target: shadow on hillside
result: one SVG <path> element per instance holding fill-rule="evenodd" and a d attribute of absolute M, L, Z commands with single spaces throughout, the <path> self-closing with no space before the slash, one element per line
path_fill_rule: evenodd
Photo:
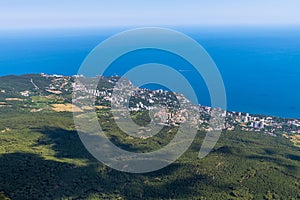
<path fill-rule="evenodd" d="M 292 160 L 296 161 L 300 161 L 300 156 L 298 155 L 290 154 L 289 153 L 286 157 Z"/>
<path fill-rule="evenodd" d="M 164 180 L 164 176 L 170 176 L 181 168 L 181 165 L 175 164 L 154 173 L 142 175 L 136 174 L 130 174 L 116 171 L 104 166 L 96 165 L 91 165 L 80 167 L 72 164 L 48 160 L 34 154 L 20 153 L 12 153 L 0 156 L 0 189 L 12 199 L 20 200 L 27 199 L 35 200 L 36 199 L 60 199 L 68 197 L 74 199 L 85 199 L 91 195 L 97 194 L 99 198 L 112 197 L 111 195 L 119 195 L 125 197 L 125 199 L 137 199 L 149 197 L 156 198 L 163 197 L 182 198 L 192 194 L 191 186 L 195 183 L 200 181 L 204 184 L 208 182 L 208 177 L 198 176 L 193 176 L 189 178 L 178 179 L 163 185 L 159 184 L 148 184 L 148 180 L 153 181 L 153 177 L 159 177 Z"/>
<path fill-rule="evenodd" d="M 44 136 L 42 138 L 38 139 L 37 144 L 36 142 L 35 146 L 46 145 L 52 145 L 51 149 L 56 152 L 55 156 L 58 158 L 72 158 L 85 159 L 94 160 L 93 158 L 83 145 L 76 131 L 65 130 L 65 129 L 53 127 L 44 127 L 41 129 L 35 130 L 39 132 Z"/>
<path fill-rule="evenodd" d="M 53 161 L 45 160 L 37 155 L 33 154 L 20 153 L 4 154 L 0 158 L 0 188 L 12 199 L 59 199 L 65 197 L 88 195 L 87 191 L 95 188 L 94 186 L 100 183 L 110 184 L 108 180 L 104 180 L 97 174 L 92 166 L 78 168 L 75 165 Z M 93 181 L 88 184 L 85 184 L 89 179 Z M 110 188 L 106 188 L 107 191 Z M 106 192 L 112 192 L 111 190 Z"/>
<path fill-rule="evenodd" d="M 99 198 L 112 198 L 114 194 L 116 197 L 121 196 L 127 199 L 131 199 L 169 197 L 175 198 L 186 197 L 193 192 L 191 187 L 195 183 L 200 181 L 204 184 L 208 182 L 209 177 L 191 175 L 177 180 L 164 181 L 164 184 L 160 184 L 154 179 L 158 177 L 163 180 L 176 174 L 181 173 L 182 169 L 190 169 L 189 164 L 180 164 L 176 163 L 156 172 L 145 174 L 130 174 L 117 171 L 105 166 L 93 158 L 84 147 L 75 131 L 70 131 L 58 128 L 46 127 L 39 131 L 45 136 L 38 140 L 36 146 L 41 145 L 51 145 L 51 147 L 56 153 L 56 158 L 75 158 L 91 160 L 87 166 L 77 166 L 73 164 L 50 160 L 45 160 L 41 155 L 20 152 L 0 155 L 0 191 L 4 192 L 12 199 L 60 199 L 70 197 L 73 199 L 85 199 L 91 195 L 97 194 Z"/>
<path fill-rule="evenodd" d="M 87 151 L 80 138 L 76 131 L 71 131 L 55 127 L 43 127 L 42 129 L 34 130 L 42 133 L 43 137 L 38 140 L 35 146 L 44 145 L 52 145 L 52 149 L 56 152 L 56 157 L 61 158 L 72 158 L 87 159 L 96 161 L 91 154 Z M 111 141 L 120 148 L 128 151 L 135 152 L 147 152 L 151 150 L 150 148 L 146 147 L 135 147 L 130 144 L 124 144 L 119 138 L 115 136 L 111 136 Z"/>

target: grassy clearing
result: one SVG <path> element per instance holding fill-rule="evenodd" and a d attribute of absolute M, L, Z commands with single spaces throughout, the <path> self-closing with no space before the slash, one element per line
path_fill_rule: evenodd
<path fill-rule="evenodd" d="M 5 98 L 6 101 L 24 101 L 24 99 L 18 98 Z"/>
<path fill-rule="evenodd" d="M 68 103 L 69 104 L 51 104 L 52 110 L 56 111 L 57 112 L 82 112 L 84 111 L 80 108 L 72 104 Z"/>

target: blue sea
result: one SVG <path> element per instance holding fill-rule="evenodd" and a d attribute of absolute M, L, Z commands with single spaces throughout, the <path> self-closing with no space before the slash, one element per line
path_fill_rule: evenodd
<path fill-rule="evenodd" d="M 286 27 L 182 27 L 174 27 L 174 29 L 183 32 L 198 41 L 206 50 L 216 63 L 223 78 L 227 95 L 227 106 L 228 110 L 270 115 L 291 118 L 300 118 L 300 28 Z M 45 30 L 8 30 L 0 32 L 0 75 L 40 73 L 72 75 L 76 74 L 83 60 L 94 47 L 102 41 L 126 28 L 117 28 L 115 29 L 93 29 Z M 153 61 L 174 66 L 178 69 L 185 69 L 188 64 L 169 53 L 149 49 L 142 52 L 135 52 L 120 58 L 113 63 L 106 75 L 121 75 L 133 66 Z M 198 82 L 197 89 L 199 100 L 202 105 L 209 105 L 210 101 L 206 86 L 200 78 L 187 73 L 186 76 L 193 82 Z M 149 86 L 151 90 L 155 86 Z"/>

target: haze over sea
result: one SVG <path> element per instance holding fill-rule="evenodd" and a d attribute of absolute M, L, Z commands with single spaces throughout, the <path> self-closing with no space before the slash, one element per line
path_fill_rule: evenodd
<path fill-rule="evenodd" d="M 225 83 L 227 95 L 228 110 L 270 115 L 292 118 L 300 118 L 300 28 L 280 27 L 242 27 L 238 28 L 230 27 L 222 27 L 216 28 L 210 27 L 184 28 L 173 28 L 182 32 L 198 41 L 209 53 L 217 65 Z M 72 75 L 76 74 L 83 60 L 95 46 L 108 37 L 125 29 L 121 28 L 118 29 L 87 29 L 51 30 L 19 30 L 1 31 L 0 36 L 0 75 L 39 73 Z M 112 64 L 106 75 L 120 75 L 135 65 L 155 61 L 173 66 L 187 76 L 192 82 L 197 83 L 199 77 L 195 77 L 187 69 L 189 64 L 170 53 L 152 50 L 146 50 L 142 52 L 135 52 L 122 57 Z M 209 96 L 204 83 L 200 79 L 197 89 L 200 103 L 204 105 L 210 105 Z M 148 88 L 154 89 L 153 85 Z"/>

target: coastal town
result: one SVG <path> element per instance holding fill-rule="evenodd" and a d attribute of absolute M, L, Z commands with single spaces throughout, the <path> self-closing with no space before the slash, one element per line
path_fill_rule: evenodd
<path fill-rule="evenodd" d="M 286 119 L 278 117 L 251 114 L 247 113 L 230 111 L 224 111 L 219 108 L 212 108 L 208 106 L 196 105 L 192 104 L 184 95 L 164 90 L 151 90 L 143 88 L 136 88 L 127 78 L 120 81 L 120 77 L 99 77 L 89 80 L 87 85 L 87 78 L 80 76 L 70 76 L 41 74 L 38 78 L 46 79 L 47 85 L 43 88 L 34 78 L 30 78 L 31 89 L 19 91 L 18 94 L 12 94 L 8 95 L 5 88 L 0 88 L 0 96 L 6 96 L 0 102 L 0 109 L 13 106 L 12 102 L 18 101 L 24 104 L 22 109 L 30 109 L 31 112 L 40 112 L 47 109 L 58 112 L 83 112 L 86 110 L 92 110 L 91 106 L 81 105 L 81 103 L 92 98 L 95 102 L 96 110 L 103 109 L 110 109 L 112 104 L 118 108 L 126 108 L 131 113 L 148 111 L 155 111 L 154 116 L 160 125 L 169 126 L 178 126 L 182 123 L 188 123 L 192 127 L 206 131 L 220 130 L 227 131 L 233 131 L 237 129 L 250 132 L 255 132 L 275 137 L 281 136 L 289 139 L 299 146 L 300 137 L 300 119 Z M 216 124 L 212 115 L 217 112 L 217 118 L 224 119 L 224 123 L 220 123 L 212 127 L 211 124 Z M 37 103 L 35 108 L 30 104 L 25 104 L 27 98 L 33 103 Z M 158 105 L 165 109 L 157 109 Z M 79 80 L 86 80 L 84 84 Z M 40 101 L 45 98 L 45 102 Z"/>
<path fill-rule="evenodd" d="M 132 90 L 134 90 L 133 97 L 129 103 L 128 111 L 138 111 L 153 110 L 155 104 L 164 104 L 169 109 L 162 109 L 154 116 L 159 116 L 162 124 L 176 126 L 181 123 L 188 121 L 195 127 L 197 127 L 206 131 L 210 131 L 214 130 L 208 125 L 214 123 L 209 120 L 212 113 L 218 113 L 219 117 L 226 119 L 221 125 L 214 128 L 218 130 L 223 130 L 232 131 L 238 128 L 244 131 L 257 132 L 275 137 L 282 135 L 289 138 L 289 135 L 296 135 L 300 134 L 300 120 L 296 119 L 286 119 L 275 117 L 230 111 L 223 111 L 217 108 L 212 108 L 208 106 L 194 105 L 186 98 L 182 94 L 178 94 L 168 91 L 159 90 L 137 89 L 128 81 L 118 85 L 118 90 L 128 94 Z M 90 95 L 94 95 L 100 99 L 98 103 L 103 103 L 103 100 L 119 104 L 128 103 L 128 100 L 123 98 L 121 94 L 116 102 L 116 98 L 113 94 L 112 90 L 108 90 L 88 89 L 81 84 L 77 85 L 73 83 L 74 91 L 83 91 Z M 117 79 L 111 79 L 110 82 L 113 83 L 117 81 Z M 83 95 L 87 98 L 90 98 L 86 95 Z M 187 109 L 180 109 L 182 108 L 189 108 Z"/>

